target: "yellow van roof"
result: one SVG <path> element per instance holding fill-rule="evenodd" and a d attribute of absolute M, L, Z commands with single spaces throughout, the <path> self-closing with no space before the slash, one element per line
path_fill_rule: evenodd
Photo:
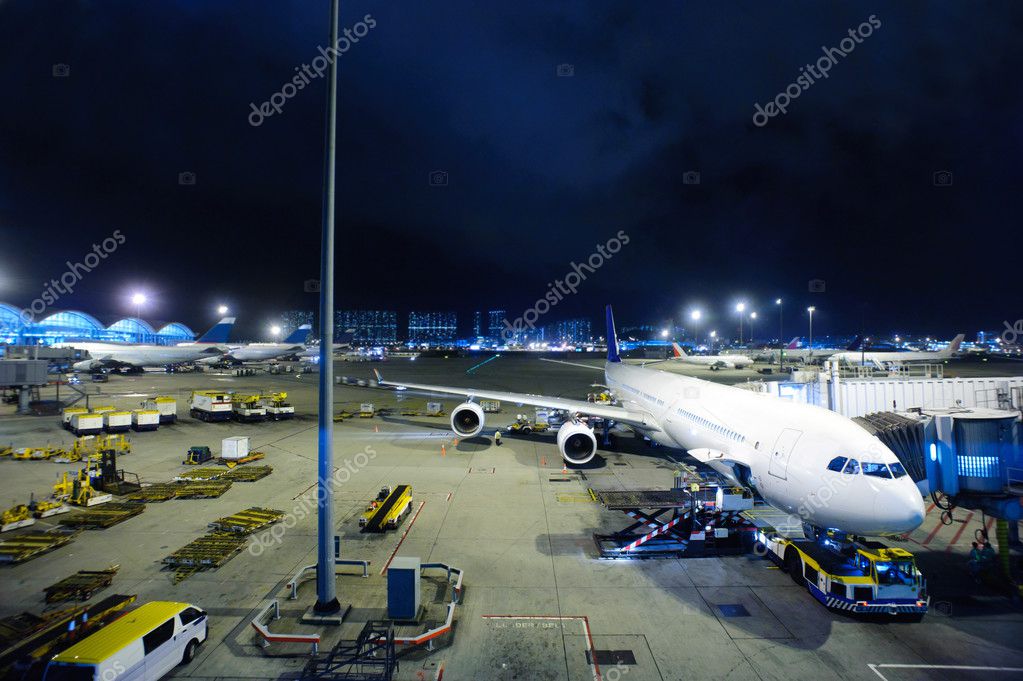
<path fill-rule="evenodd" d="M 99 664 L 166 621 L 172 616 L 191 606 L 187 603 L 154 601 L 145 604 L 129 612 L 52 658 L 53 662 L 88 664 Z"/>

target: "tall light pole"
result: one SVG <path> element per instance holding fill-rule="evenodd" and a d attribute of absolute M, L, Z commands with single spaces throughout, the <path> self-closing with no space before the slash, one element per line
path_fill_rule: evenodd
<path fill-rule="evenodd" d="M 807 309 L 809 316 L 809 351 L 811 358 L 813 349 L 812 347 L 813 335 L 813 329 L 812 325 L 813 321 L 813 314 L 815 311 L 815 307 L 810 305 Z"/>
<path fill-rule="evenodd" d="M 228 307 L 225 305 L 219 305 L 217 309 L 218 313 L 221 315 L 226 315 L 228 311 Z"/>
<path fill-rule="evenodd" d="M 135 293 L 132 297 L 132 301 L 136 307 L 136 319 L 138 326 L 137 340 L 140 344 L 142 341 L 141 311 L 141 307 L 147 299 L 144 293 Z"/>
<path fill-rule="evenodd" d="M 739 344 L 742 345 L 743 343 L 743 320 L 745 308 L 745 303 L 741 302 L 736 304 L 735 310 L 739 313 L 739 329 L 740 333 L 739 338 Z"/>
<path fill-rule="evenodd" d="M 698 345 L 698 323 L 702 316 L 701 310 L 697 309 L 690 312 L 690 317 L 693 322 L 694 332 L 694 342 L 697 347 Z"/>
<path fill-rule="evenodd" d="M 758 312 L 754 311 L 750 313 L 750 342 L 751 344 L 755 343 L 754 322 L 757 318 L 757 313 Z"/>
<path fill-rule="evenodd" d="M 710 354 L 714 354 L 714 341 L 717 336 L 716 330 L 711 330 L 709 336 Z"/>
<path fill-rule="evenodd" d="M 325 159 L 321 245 L 320 296 L 319 306 L 320 322 L 318 425 L 318 463 L 317 496 L 318 505 L 317 548 L 317 600 L 313 607 L 314 612 L 324 616 L 339 612 L 342 608 L 336 597 L 336 581 L 333 551 L 334 524 L 332 479 L 333 471 L 333 364 L 334 254 L 337 67 L 338 57 L 329 63 L 327 83 L 328 97 L 326 110 Z M 330 16 L 330 48 L 336 48 L 338 39 L 339 0 L 332 0 Z"/>
<path fill-rule="evenodd" d="M 777 298 L 775 303 L 778 308 L 779 312 L 779 369 L 781 369 L 783 365 L 784 350 L 785 346 L 784 342 L 783 321 L 783 301 L 781 298 Z"/>
<path fill-rule="evenodd" d="M 276 342 L 282 330 L 280 326 L 276 325 L 272 325 L 270 328 L 270 332 L 272 336 L 274 341 Z"/>

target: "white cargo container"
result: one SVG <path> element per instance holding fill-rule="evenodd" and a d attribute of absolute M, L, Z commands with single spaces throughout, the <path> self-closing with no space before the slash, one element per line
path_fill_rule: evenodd
<path fill-rule="evenodd" d="M 177 415 L 177 403 L 175 398 L 166 396 L 158 396 L 153 398 L 149 398 L 141 405 L 143 409 L 159 411 L 160 417 L 160 424 L 176 423 Z"/>
<path fill-rule="evenodd" d="M 131 428 L 133 421 L 132 412 L 128 411 L 113 411 L 104 414 L 104 427 L 108 433 L 113 433 L 126 432 Z"/>
<path fill-rule="evenodd" d="M 102 414 L 86 413 L 76 413 L 71 416 L 70 423 L 70 430 L 77 436 L 90 435 L 94 435 L 102 432 L 104 419 Z"/>
<path fill-rule="evenodd" d="M 160 422 L 160 415 L 158 410 L 152 410 L 140 409 L 132 412 L 132 427 L 137 431 L 149 431 L 158 429 Z"/>
<path fill-rule="evenodd" d="M 82 407 L 70 407 L 64 409 L 62 415 L 62 426 L 66 429 L 71 429 L 71 419 L 76 414 L 87 414 L 89 409 Z"/>
<path fill-rule="evenodd" d="M 249 455 L 249 436 L 235 436 L 222 439 L 222 445 L 221 458 L 228 460 L 234 460 L 244 458 Z"/>

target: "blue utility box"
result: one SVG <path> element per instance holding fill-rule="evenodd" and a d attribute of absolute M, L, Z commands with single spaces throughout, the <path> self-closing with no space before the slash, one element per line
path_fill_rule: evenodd
<path fill-rule="evenodd" d="M 387 569 L 388 617 L 395 620 L 415 620 L 418 616 L 421 603 L 420 575 L 421 567 L 421 559 L 417 557 L 396 557 Z"/>

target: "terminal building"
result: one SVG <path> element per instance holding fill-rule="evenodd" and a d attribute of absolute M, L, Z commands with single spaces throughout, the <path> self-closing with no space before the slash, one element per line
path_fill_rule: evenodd
<path fill-rule="evenodd" d="M 130 317 L 120 319 L 110 324 L 104 324 L 88 313 L 73 310 L 59 311 L 38 318 L 12 305 L 0 302 L 0 344 L 34 345 L 38 344 L 47 345 L 75 340 L 83 340 L 107 342 L 124 342 L 171 345 L 181 342 L 193 341 L 197 335 L 187 326 L 179 322 L 172 322 L 156 327 L 141 319 Z"/>

